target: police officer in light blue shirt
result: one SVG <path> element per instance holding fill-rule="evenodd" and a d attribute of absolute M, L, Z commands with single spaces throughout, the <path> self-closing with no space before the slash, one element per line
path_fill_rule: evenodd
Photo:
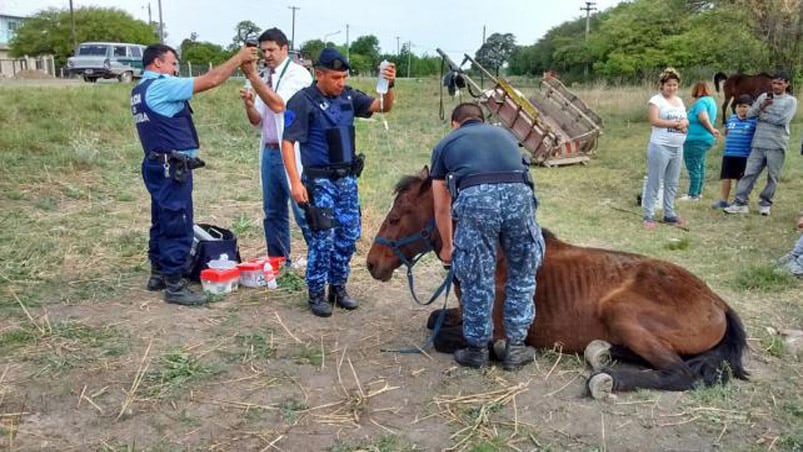
<path fill-rule="evenodd" d="M 228 61 L 201 76 L 194 78 L 177 78 L 178 62 L 176 51 L 163 43 L 147 46 L 143 55 L 144 74 L 141 81 L 132 89 L 131 108 L 139 138 L 145 153 L 142 165 L 143 180 L 151 198 L 151 222 L 148 254 L 151 264 L 151 273 L 146 289 L 154 291 L 165 289 L 164 298 L 166 302 L 184 305 L 204 304 L 207 300 L 206 296 L 189 289 L 182 277 L 188 259 L 193 237 L 192 169 L 204 165 L 198 158 L 199 141 L 193 121 L 189 100 L 194 94 L 211 89 L 223 83 L 241 65 L 250 64 L 257 59 L 256 48 L 244 47 Z"/>
<path fill-rule="evenodd" d="M 308 248 L 308 261 L 306 279 L 309 292 L 309 306 L 314 315 L 325 317 L 331 316 L 333 304 L 349 310 L 358 308 L 358 302 L 347 293 L 346 285 L 350 271 L 349 264 L 361 231 L 357 178 L 362 170 L 362 158 L 355 150 L 354 117 L 370 117 L 374 112 L 391 110 L 393 102 L 393 89 L 384 94 L 384 103 L 346 85 L 349 64 L 345 57 L 333 48 L 326 48 L 321 52 L 315 67 L 316 83 L 296 93 L 288 102 L 282 146 L 282 155 L 290 183 L 291 195 L 306 211 L 307 221 L 312 232 Z M 296 142 L 300 144 L 300 155 L 304 173 L 299 174 L 296 166 L 294 148 Z M 391 64 L 385 70 L 384 75 L 392 88 L 395 78 L 395 66 Z M 329 286 L 328 298 L 324 292 L 328 282 Z"/>

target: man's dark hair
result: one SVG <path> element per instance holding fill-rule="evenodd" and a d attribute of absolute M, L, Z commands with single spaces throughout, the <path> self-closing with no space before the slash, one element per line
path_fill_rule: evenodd
<path fill-rule="evenodd" d="M 484 116 L 482 108 L 478 104 L 470 102 L 466 102 L 458 105 L 453 111 L 451 117 L 451 121 L 461 124 L 465 121 L 471 119 L 477 119 L 484 123 Z"/>
<path fill-rule="evenodd" d="M 167 52 L 171 52 L 175 55 L 178 56 L 177 52 L 171 47 L 167 45 L 163 44 L 153 44 L 148 46 L 145 50 L 143 54 L 143 66 L 146 67 L 152 64 L 154 60 L 158 59 L 162 59 Z"/>
<path fill-rule="evenodd" d="M 271 28 L 266 30 L 259 36 L 258 41 L 261 43 L 267 41 L 271 41 L 276 43 L 279 47 L 288 46 L 289 42 L 286 36 L 280 29 L 276 28 Z"/>

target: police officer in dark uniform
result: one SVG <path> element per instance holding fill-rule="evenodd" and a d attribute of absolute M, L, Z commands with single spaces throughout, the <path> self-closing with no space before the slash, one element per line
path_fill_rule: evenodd
<path fill-rule="evenodd" d="M 495 296 L 495 277 L 497 245 L 504 251 L 507 265 L 507 280 L 505 285 L 504 328 L 507 341 L 502 364 L 505 370 L 516 369 L 534 360 L 534 349 L 523 343 L 535 316 L 533 297 L 535 290 L 535 270 L 541 263 L 545 247 L 541 231 L 535 219 L 536 203 L 528 163 L 521 154 L 518 144 L 507 130 L 485 124 L 482 109 L 475 103 L 462 103 L 454 109 L 451 119 L 453 131 L 439 142 L 432 153 L 431 172 L 436 224 L 443 242 L 439 257 L 446 263 L 452 263 L 455 277 L 460 283 L 464 334 L 468 347 L 455 352 L 455 360 L 461 365 L 478 368 L 488 364 L 488 344 L 492 336 L 491 314 Z"/>
<path fill-rule="evenodd" d="M 306 279 L 309 292 L 309 305 L 315 316 L 330 317 L 334 304 L 349 310 L 358 308 L 358 302 L 347 293 L 346 284 L 350 271 L 349 265 L 361 229 L 357 181 L 363 165 L 362 155 L 357 154 L 355 146 L 354 117 L 369 117 L 375 112 L 391 110 L 393 102 L 393 89 L 386 92 L 383 102 L 345 85 L 350 65 L 345 57 L 333 48 L 326 48 L 321 53 L 315 66 L 316 83 L 296 93 L 288 102 L 282 146 L 282 155 L 291 186 L 291 195 L 305 211 L 312 235 L 308 248 L 308 261 Z M 303 174 L 299 175 L 295 162 L 294 142 L 299 142 Z M 395 78 L 395 66 L 390 64 L 383 74 L 392 89 Z M 329 290 L 327 298 L 324 291 L 328 282 Z"/>
<path fill-rule="evenodd" d="M 145 153 L 142 168 L 144 183 L 151 197 L 151 223 L 148 255 L 151 262 L 151 274 L 146 289 L 154 291 L 165 289 L 165 302 L 186 305 L 204 304 L 207 300 L 206 296 L 189 289 L 182 277 L 188 260 L 193 237 L 192 170 L 204 164 L 198 157 L 199 141 L 193 122 L 189 100 L 194 94 L 211 89 L 223 83 L 241 65 L 252 64 L 257 58 L 256 47 L 244 47 L 229 60 L 203 75 L 193 78 L 176 77 L 178 63 L 176 51 L 163 43 L 147 46 L 143 55 L 144 72 L 140 83 L 133 88 L 131 96 L 131 108 L 139 138 Z"/>

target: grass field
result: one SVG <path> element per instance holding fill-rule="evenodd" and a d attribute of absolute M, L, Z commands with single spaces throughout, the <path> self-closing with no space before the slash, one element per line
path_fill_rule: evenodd
<path fill-rule="evenodd" d="M 493 369 L 481 372 L 456 368 L 448 355 L 402 355 L 380 352 L 381 347 L 420 342 L 429 310 L 412 306 L 402 274 L 386 285 L 372 280 L 364 268 L 364 256 L 392 200 L 392 187 L 400 176 L 416 172 L 429 161 L 430 149 L 449 129 L 438 117 L 439 84 L 434 80 L 398 80 L 396 107 L 386 117 L 390 127 L 386 132 L 379 117 L 357 123 L 357 146 L 369 159 L 360 185 L 364 232 L 353 261 L 352 290 L 362 302 L 361 309 L 322 320 L 306 312 L 304 287 L 298 274 L 283 274 L 278 291 L 242 289 L 199 310 L 171 306 L 143 288 L 148 268 L 146 255 L 149 201 L 140 176 L 141 151 L 128 109 L 129 86 L 118 84 L 51 86 L 0 85 L 0 328 L 0 447 L 16 450 L 433 450 L 452 447 L 464 450 L 801 450 L 803 446 L 803 397 L 800 363 L 774 331 L 803 328 L 802 282 L 773 270 L 772 261 L 788 251 L 798 237 L 794 224 L 803 205 L 803 158 L 798 151 L 803 133 L 803 105 L 793 122 L 793 138 L 771 216 L 729 216 L 708 207 L 718 196 L 721 143 L 710 152 L 703 202 L 679 205 L 679 213 L 689 220 L 689 232 L 665 226 L 651 233 L 643 231 L 635 199 L 641 188 L 649 130 L 644 105 L 653 91 L 646 87 L 580 87 L 576 92 L 606 120 L 597 155 L 588 165 L 533 169 L 540 203 L 537 220 L 567 241 L 645 254 L 678 263 L 704 279 L 738 311 L 749 332 L 751 381 L 677 394 L 641 390 L 604 405 L 583 397 L 583 381 L 588 372 L 577 357 L 545 350 L 533 368 L 511 374 Z M 237 233 L 244 258 L 264 253 L 257 155 L 258 132 L 247 124 L 234 81 L 212 92 L 201 94 L 193 103 L 206 167 L 195 174 L 195 221 L 226 226 Z M 438 266 L 430 260 L 418 272 L 422 292 L 436 285 Z M 514 84 L 526 93 L 535 89 L 535 80 L 517 80 Z M 368 90 L 373 80 L 354 80 L 354 86 Z M 294 236 L 296 252 L 304 251 L 299 235 Z M 456 100 L 444 99 L 447 116 Z M 679 193 L 688 186 L 683 174 Z"/>

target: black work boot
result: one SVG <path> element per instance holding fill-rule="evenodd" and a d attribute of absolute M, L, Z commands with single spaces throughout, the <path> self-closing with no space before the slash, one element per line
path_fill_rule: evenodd
<path fill-rule="evenodd" d="M 522 342 L 511 343 L 510 341 L 507 341 L 502 365 L 503 369 L 509 371 L 518 369 L 534 361 L 535 357 L 535 348 L 526 345 Z"/>
<path fill-rule="evenodd" d="M 165 277 L 158 265 L 152 263 L 150 275 L 146 287 L 148 291 L 158 291 L 162 290 L 166 288 Z"/>
<path fill-rule="evenodd" d="M 195 292 L 188 287 L 188 281 L 184 280 L 180 275 L 165 275 L 164 279 L 166 284 L 166 288 L 164 294 L 164 298 L 165 302 L 175 304 L 191 306 L 204 304 L 209 300 L 205 294 Z"/>
<path fill-rule="evenodd" d="M 332 305 L 324 299 L 324 292 L 316 293 L 310 292 L 309 295 L 309 301 L 308 299 L 309 306 L 314 315 L 321 317 L 330 317 L 332 314 Z"/>
<path fill-rule="evenodd" d="M 344 285 L 330 285 L 329 287 L 328 300 L 330 304 L 336 304 L 340 307 L 349 310 L 355 310 L 358 306 L 358 302 L 348 294 Z"/>
<path fill-rule="evenodd" d="M 463 366 L 474 368 L 480 368 L 488 364 L 489 356 L 489 352 L 487 347 L 475 347 L 470 345 L 466 348 L 460 349 L 454 352 L 454 357 L 456 362 Z"/>

